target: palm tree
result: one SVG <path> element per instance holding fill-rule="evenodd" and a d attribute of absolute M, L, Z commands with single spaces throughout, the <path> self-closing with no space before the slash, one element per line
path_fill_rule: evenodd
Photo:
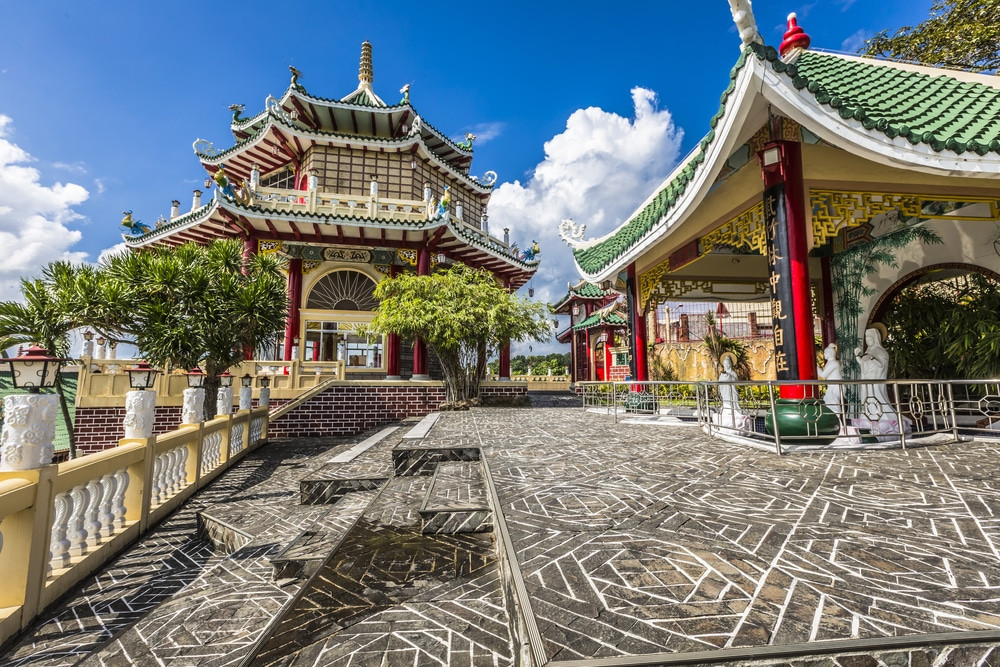
<path fill-rule="evenodd" d="M 76 327 L 73 319 L 65 308 L 56 289 L 44 279 L 22 279 L 20 286 L 23 301 L 0 301 L 0 341 L 4 350 L 13 345 L 39 344 L 55 356 L 66 357 L 69 351 L 69 332 Z M 70 446 L 70 458 L 76 458 L 76 450 L 73 424 L 63 386 L 63 379 L 60 374 L 56 385 Z"/>
<path fill-rule="evenodd" d="M 717 373 L 721 371 L 723 354 L 732 353 L 736 360 L 733 365 L 735 373 L 742 380 L 749 380 L 752 372 L 749 361 L 749 356 L 745 346 L 739 341 L 725 336 L 717 330 L 715 317 L 712 312 L 705 312 L 706 332 L 703 342 L 709 357 L 712 361 Z"/>

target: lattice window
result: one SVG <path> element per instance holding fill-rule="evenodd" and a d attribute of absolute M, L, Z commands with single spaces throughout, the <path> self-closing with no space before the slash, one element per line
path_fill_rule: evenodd
<path fill-rule="evenodd" d="M 351 311 L 372 311 L 377 307 L 378 303 L 374 295 L 375 281 L 365 274 L 354 270 L 340 270 L 329 273 L 319 280 L 310 292 L 305 308 L 313 309 Z"/>

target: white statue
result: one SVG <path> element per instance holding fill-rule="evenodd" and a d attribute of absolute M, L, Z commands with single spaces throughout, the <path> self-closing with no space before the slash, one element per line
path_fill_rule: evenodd
<path fill-rule="evenodd" d="M 739 405 L 737 386 L 731 383 L 740 381 L 732 366 L 736 356 L 732 353 L 728 352 L 722 355 L 722 371 L 719 376 L 718 391 L 721 403 L 721 408 L 718 418 L 718 423 L 723 426 L 735 428 L 744 428 L 748 418 L 743 413 Z"/>
<path fill-rule="evenodd" d="M 834 381 L 843 380 L 837 345 L 831 342 L 824 350 L 824 366 L 818 370 L 819 379 Z M 840 384 L 828 384 L 823 399 L 827 407 L 833 412 L 838 415 L 842 413 L 842 389 Z"/>
<path fill-rule="evenodd" d="M 868 384 L 859 384 L 860 411 L 858 419 L 854 420 L 857 426 L 868 429 L 872 434 L 897 434 L 911 431 L 909 420 L 900 418 L 896 412 L 888 395 L 888 386 L 883 382 L 875 382 Z M 883 329 L 867 328 L 864 335 L 865 349 L 855 348 L 855 354 L 860 366 L 861 380 L 883 381 L 887 378 L 889 363 L 889 354 L 883 346 Z"/>

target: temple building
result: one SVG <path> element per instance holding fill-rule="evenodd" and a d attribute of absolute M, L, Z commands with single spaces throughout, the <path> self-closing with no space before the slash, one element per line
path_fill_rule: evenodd
<path fill-rule="evenodd" d="M 277 350 L 258 351 L 258 358 L 323 362 L 344 361 L 347 380 L 429 378 L 427 349 L 421 341 L 405 346 L 394 336 L 373 339 L 355 334 L 357 328 L 370 320 L 377 305 L 373 292 L 378 280 L 407 270 L 424 276 L 440 264 L 458 263 L 490 270 L 505 287 L 514 291 L 530 279 L 540 262 L 533 251 L 520 252 L 504 232 L 502 240 L 490 233 L 487 206 L 497 175 L 492 171 L 478 177 L 470 173 L 474 135 L 456 143 L 420 116 L 411 103 L 409 85 L 402 87 L 399 102 L 388 104 L 373 90 L 372 45 L 363 43 L 358 88 L 341 99 L 323 98 L 306 91 L 299 70 L 292 68 L 291 84 L 278 100 L 269 96 L 263 110 L 244 118 L 242 105 L 231 106 L 234 144 L 222 150 L 199 138 L 193 148 L 207 174 L 205 188 L 214 187 L 214 194 L 202 204 L 202 191 L 195 190 L 191 212 L 181 214 L 176 200 L 169 219 L 152 228 L 133 228 L 124 240 L 131 249 L 233 238 L 242 239 L 246 253 L 280 253 L 288 258 L 289 312 L 284 336 Z M 501 353 L 501 376 L 509 375 L 509 347 Z"/>
<path fill-rule="evenodd" d="M 622 313 L 618 293 L 612 290 L 605 290 L 591 283 L 581 281 L 574 285 L 569 283 L 567 294 L 552 308 L 555 314 L 569 315 L 569 326 L 555 336 L 558 342 L 570 345 L 571 353 L 570 377 L 572 382 L 585 381 L 621 381 L 629 374 L 627 338 L 628 329 L 626 316 Z"/>
<path fill-rule="evenodd" d="M 769 305 L 767 319 L 756 323 L 774 337 L 774 375 L 780 380 L 816 380 L 816 340 L 838 343 L 846 378 L 858 377 L 854 354 L 866 329 L 878 325 L 895 293 L 914 282 L 968 273 L 1000 277 L 1000 194 L 1000 79 L 993 76 L 809 50 L 809 39 L 792 14 L 780 48 L 764 44 L 747 1 L 730 0 L 742 45 L 707 134 L 656 190 L 616 229 L 602 238 L 584 238 L 584 230 L 568 219 L 560 228 L 584 280 L 606 289 L 617 288 L 628 296 L 632 379 L 647 380 L 648 324 L 658 304 L 681 301 L 718 302 L 761 302 Z"/>

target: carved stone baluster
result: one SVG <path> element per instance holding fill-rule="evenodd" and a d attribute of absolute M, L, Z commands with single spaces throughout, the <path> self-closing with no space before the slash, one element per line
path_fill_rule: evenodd
<path fill-rule="evenodd" d="M 95 546 L 101 544 L 103 540 L 102 535 L 100 518 L 100 508 L 103 499 L 104 491 L 99 481 L 95 479 L 89 481 L 86 485 L 89 497 L 86 513 L 86 521 L 85 526 L 87 533 L 87 538 L 90 543 Z"/>
<path fill-rule="evenodd" d="M 152 493 L 152 505 L 157 505 L 162 502 L 163 492 L 163 472 L 164 454 L 159 454 L 154 460 L 151 491 Z"/>
<path fill-rule="evenodd" d="M 78 485 L 69 491 L 72 504 L 67 537 L 70 543 L 69 553 L 72 557 L 85 555 L 89 551 L 87 543 L 86 515 L 89 504 L 89 493 L 85 485 Z"/>
<path fill-rule="evenodd" d="M 118 483 L 114 473 L 109 473 L 101 478 L 100 483 L 103 489 L 102 500 L 99 511 L 98 517 L 101 524 L 101 533 L 105 536 L 110 536 L 114 534 L 115 530 L 115 523 L 114 506 Z"/>
<path fill-rule="evenodd" d="M 72 508 L 72 500 L 68 492 L 64 492 L 57 495 L 54 499 L 54 516 L 50 544 L 50 560 L 48 568 L 50 575 L 53 570 L 65 567 L 70 563 L 70 542 L 67 537 L 69 516 Z"/>
<path fill-rule="evenodd" d="M 117 483 L 115 493 L 112 502 L 112 507 L 114 515 L 114 525 L 118 528 L 124 527 L 126 519 L 127 508 L 125 504 L 126 493 L 130 482 L 130 478 L 126 469 L 121 469 L 114 473 Z"/>
<path fill-rule="evenodd" d="M 176 449 L 178 458 L 177 475 L 177 486 L 178 492 L 188 484 L 187 476 L 186 463 L 188 456 L 188 450 L 186 446 L 181 446 Z"/>

